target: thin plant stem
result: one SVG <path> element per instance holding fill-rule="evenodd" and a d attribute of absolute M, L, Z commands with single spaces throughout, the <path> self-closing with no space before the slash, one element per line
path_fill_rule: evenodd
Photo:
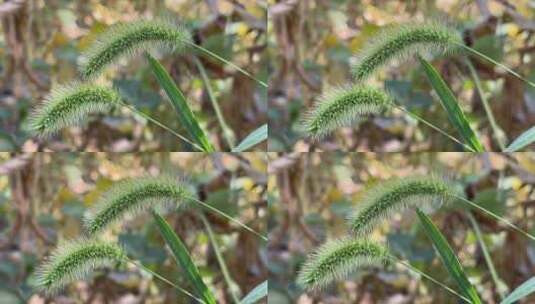
<path fill-rule="evenodd" d="M 455 44 L 470 52 L 471 53 L 476 55 L 500 67 L 505 70 L 519 79 L 523 81 L 532 87 L 535 88 L 535 83 L 532 82 L 522 76 L 510 68 L 505 65 L 501 63 L 496 61 L 490 57 L 472 48 L 461 43 L 456 42 L 452 42 Z"/>
<path fill-rule="evenodd" d="M 441 282 L 435 279 L 429 275 L 425 273 L 408 263 L 392 255 L 389 255 L 388 258 L 389 258 L 393 261 L 402 265 L 408 269 L 409 270 L 418 274 L 436 284 L 443 288 L 447 291 L 456 296 L 460 298 L 468 303 L 472 302 L 467 298 Z"/>
<path fill-rule="evenodd" d="M 210 225 L 204 214 L 200 213 L 200 217 L 204 225 L 210 241 L 214 250 L 224 278 L 229 288 L 231 295 L 233 299 L 236 304 L 240 303 L 240 299 L 236 293 L 234 288 L 236 285 L 235 281 L 231 277 L 230 275 L 224 259 L 220 251 L 214 235 Z"/>
<path fill-rule="evenodd" d="M 119 103 L 128 109 L 133 112 L 141 116 L 155 124 L 160 127 L 171 133 L 178 138 L 187 143 L 191 145 L 196 149 L 200 151 L 204 150 L 196 144 L 186 138 L 162 123 L 132 106 L 127 104 L 123 102 Z"/>
<path fill-rule="evenodd" d="M 451 196 L 456 198 L 483 212 L 497 220 L 500 221 L 508 226 L 514 230 L 522 234 L 528 238 L 534 241 L 535 241 L 535 236 L 534 236 L 520 228 L 511 222 L 504 218 L 499 216 L 488 210 L 471 201 L 460 196 L 459 195 L 451 194 Z"/>
<path fill-rule="evenodd" d="M 209 205 L 204 202 L 193 197 L 187 197 L 187 198 L 200 204 L 204 207 L 212 211 L 229 220 L 237 224 L 243 228 L 256 235 L 263 239 L 264 241 L 268 241 L 268 238 L 246 225 L 214 207 Z"/>
<path fill-rule="evenodd" d="M 470 72 L 483 105 L 493 131 L 493 134 L 501 150 L 505 150 L 505 144 L 503 135 L 503 131 L 501 129 L 498 125 L 492 112 L 492 110 L 484 93 L 482 87 L 480 79 L 476 70 L 471 62 L 469 58 L 466 58 L 466 64 Z"/>
<path fill-rule="evenodd" d="M 268 87 L 267 83 L 264 82 L 256 78 L 246 71 L 235 64 L 229 61 L 214 53 L 209 50 L 198 45 L 193 42 L 185 40 L 184 42 L 189 45 L 214 58 L 232 67 L 240 72 L 258 83 L 262 86 L 266 88 Z"/>
<path fill-rule="evenodd" d="M 204 83 L 210 100 L 213 108 L 215 112 L 218 122 L 221 128 L 225 139 L 228 145 L 232 149 L 235 143 L 234 140 L 234 134 L 226 122 L 222 114 L 222 112 L 217 101 L 214 93 L 211 86 L 205 70 L 202 64 L 198 58 L 194 55 L 194 61 L 200 73 L 202 79 Z"/>
<path fill-rule="evenodd" d="M 502 287 L 503 284 L 498 275 L 491 257 L 489 253 L 478 224 L 472 213 L 468 210 L 467 215 L 473 228 L 483 253 L 486 263 L 488 267 L 497 290 L 500 295 L 501 299 L 504 299 L 506 295 Z"/>
<path fill-rule="evenodd" d="M 459 140 L 454 137 L 426 120 L 411 112 L 399 105 L 395 104 L 393 104 L 394 107 L 406 113 L 415 119 L 421 122 L 438 132 L 447 137 L 451 140 L 463 146 L 463 147 L 471 152 L 475 152 L 471 147 L 463 143 Z"/>
<path fill-rule="evenodd" d="M 173 287 L 179 291 L 190 297 L 200 303 L 206 304 L 205 303 L 202 299 L 198 298 L 188 291 L 184 289 L 157 273 L 140 263 L 138 263 L 126 257 L 124 261 L 128 262 L 143 270 L 148 272 L 157 278 Z"/>

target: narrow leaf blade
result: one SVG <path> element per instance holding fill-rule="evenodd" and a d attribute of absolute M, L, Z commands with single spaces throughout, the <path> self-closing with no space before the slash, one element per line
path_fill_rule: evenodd
<path fill-rule="evenodd" d="M 535 292 L 535 277 L 533 277 L 523 283 L 507 296 L 500 304 L 511 304 Z"/>
<path fill-rule="evenodd" d="M 185 97 L 175 84 L 171 77 L 160 63 L 153 57 L 146 52 L 146 56 L 155 75 L 159 84 L 160 84 L 167 94 L 179 117 L 180 122 L 186 129 L 193 140 L 203 148 L 205 152 L 212 152 L 214 150 L 203 130 L 202 130 L 188 104 Z"/>
<path fill-rule="evenodd" d="M 518 151 L 532 143 L 535 142 L 535 126 L 531 127 L 531 128 L 524 132 L 511 143 L 504 151 L 505 152 L 514 152 Z"/>
<path fill-rule="evenodd" d="M 444 236 L 426 215 L 418 209 L 416 211 L 426 234 L 433 243 L 441 258 L 443 263 L 450 275 L 456 282 L 460 289 L 462 294 L 467 298 L 471 300 L 472 304 L 480 304 L 482 303 L 475 289 L 468 279 L 459 261 Z"/>
<path fill-rule="evenodd" d="M 232 152 L 242 152 L 246 150 L 267 139 L 268 135 L 268 126 L 266 123 L 252 132 L 243 140 L 242 140 L 240 144 L 233 149 L 232 148 Z"/>
<path fill-rule="evenodd" d="M 268 292 L 268 282 L 267 280 L 258 285 L 245 296 L 240 302 L 240 304 L 252 304 L 256 303 L 263 298 L 267 296 Z"/>
<path fill-rule="evenodd" d="M 194 264 L 187 249 L 182 242 L 169 225 L 161 216 L 154 212 L 153 211 L 153 216 L 164 239 L 171 250 L 176 260 L 185 272 L 187 277 L 193 285 L 199 296 L 203 299 L 206 304 L 216 304 L 215 298 L 203 281 L 196 266 Z"/>
<path fill-rule="evenodd" d="M 445 109 L 451 122 L 456 128 L 468 145 L 476 152 L 483 152 L 484 148 L 475 133 L 471 128 L 455 97 L 450 89 L 442 78 L 431 64 L 422 58 L 419 58 L 428 79 L 439 97 L 441 103 Z"/>

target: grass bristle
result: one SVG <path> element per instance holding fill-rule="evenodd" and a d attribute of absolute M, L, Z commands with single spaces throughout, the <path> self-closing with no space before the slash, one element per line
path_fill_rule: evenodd
<path fill-rule="evenodd" d="M 434 176 L 413 176 L 411 177 L 394 178 L 383 182 L 378 182 L 373 186 L 366 190 L 362 198 L 358 203 L 349 220 L 352 232 L 358 236 L 364 236 L 371 232 L 378 224 L 384 220 L 389 219 L 394 212 L 401 211 L 407 208 L 416 206 L 420 207 L 431 206 L 447 203 L 450 199 L 451 195 L 455 193 L 455 189 L 445 179 Z"/>
<path fill-rule="evenodd" d="M 89 114 L 96 113 L 104 113 L 108 111 L 118 104 L 120 97 L 117 92 L 111 89 L 93 84 L 73 83 L 73 84 L 61 86 L 52 90 L 50 94 L 46 96 L 43 102 L 34 109 L 29 119 L 29 126 L 31 132 L 42 137 L 46 137 L 56 133 L 63 128 L 78 125 L 90 118 Z"/>
<path fill-rule="evenodd" d="M 344 279 L 351 273 L 363 267 L 368 267 L 372 266 L 379 267 L 387 263 L 389 254 L 387 248 L 374 242 L 367 240 L 359 240 L 348 238 L 344 238 L 327 242 L 321 246 L 312 254 L 306 260 L 299 273 L 297 282 L 301 286 L 308 290 L 320 289 L 336 280 Z"/>
<path fill-rule="evenodd" d="M 122 249 L 117 244 L 91 239 L 79 239 L 61 244 L 51 254 L 46 261 L 38 269 L 36 273 L 36 280 L 37 288 L 47 294 L 52 294 L 56 293 L 70 283 L 79 280 L 86 279 L 94 270 L 99 268 L 110 267 L 124 260 L 126 255 Z"/>
<path fill-rule="evenodd" d="M 93 208 L 91 208 L 89 215 L 84 218 L 85 227 L 87 232 L 92 235 L 103 231 L 111 225 L 128 217 L 133 217 L 147 210 L 165 207 L 180 207 L 187 203 L 194 196 L 188 184 L 177 178 L 166 176 L 158 177 L 144 177 L 126 180 L 114 184 L 110 190 L 106 192 Z"/>
<path fill-rule="evenodd" d="M 129 58 L 143 52 L 155 50 L 155 49 L 172 51 L 184 49 L 191 40 L 190 34 L 186 28 L 170 20 L 143 20 L 127 23 L 120 23 L 112 26 L 107 30 L 99 35 L 96 41 L 87 51 L 83 53 L 80 68 L 80 74 L 83 79 L 90 79 L 98 76 L 107 66 L 115 64 L 122 58 Z"/>
<path fill-rule="evenodd" d="M 417 54 L 442 54 L 451 52 L 458 49 L 457 43 L 463 43 L 462 38 L 459 32 L 455 28 L 440 22 L 427 22 L 418 24 L 392 25 L 382 31 L 368 43 L 364 47 L 354 58 L 354 63 L 352 66 L 352 70 L 354 77 L 357 82 L 365 81 L 381 67 L 386 65 L 394 60 L 404 60 Z"/>
<path fill-rule="evenodd" d="M 313 138 L 320 138 L 328 134 L 341 127 L 350 125 L 361 116 L 382 113 L 391 105 L 391 99 L 389 95 L 382 91 L 368 86 L 360 86 L 350 86 L 342 87 L 330 90 L 319 98 L 313 109 L 308 113 L 303 123 L 304 128 L 307 134 Z"/>

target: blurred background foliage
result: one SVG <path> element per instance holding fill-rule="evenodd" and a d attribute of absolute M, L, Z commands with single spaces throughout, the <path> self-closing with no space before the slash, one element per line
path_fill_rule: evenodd
<path fill-rule="evenodd" d="M 45 298 L 31 290 L 32 271 L 56 245 L 61 240 L 78 237 L 82 231 L 81 218 L 90 206 L 116 181 L 129 177 L 167 173 L 185 177 L 195 186 L 200 199 L 261 232 L 266 230 L 267 185 L 266 168 L 266 155 L 255 153 L 229 154 L 215 153 L 209 156 L 199 153 L 146 153 L 124 154 L 90 153 L 32 153 L 15 155 L 0 152 L 0 304 L 45 303 Z M 210 212 L 205 212 L 230 275 L 231 282 L 225 280 L 214 250 L 199 214 L 202 209 L 193 207 L 176 212 L 167 213 L 166 218 L 187 247 L 206 284 L 214 293 L 219 303 L 232 303 L 231 289 L 241 298 L 267 278 L 267 263 L 265 243 L 255 235 Z M 125 269 L 99 271 L 93 279 L 72 284 L 63 292 L 46 303 L 194 303 L 173 288 L 129 266 Z M 192 290 L 188 280 L 168 252 L 157 227 L 150 217 L 140 216 L 113 230 L 107 236 L 123 245 L 128 255 L 186 289 Z"/>
<path fill-rule="evenodd" d="M 54 85 L 67 83 L 77 78 L 77 64 L 80 52 L 88 48 L 98 34 L 113 24 L 147 18 L 162 17 L 176 19 L 190 28 L 198 44 L 244 68 L 260 79 L 267 79 L 265 50 L 266 46 L 266 2 L 253 0 L 228 1 L 216 0 L 117 1 L 95 0 L 27 0 L 16 2 L 23 4 L 13 9 L 5 0 L 0 5 L 0 17 L 2 24 L 0 35 L 0 104 L 0 151 L 24 150 L 28 151 L 41 150 L 69 151 L 74 150 L 97 151 L 187 151 L 192 149 L 169 133 L 124 109 L 119 109 L 110 115 L 95 116 L 86 126 L 62 131 L 60 135 L 50 140 L 42 141 L 31 138 L 24 127 L 30 109 L 42 99 Z M 267 121 L 266 90 L 247 77 L 208 57 L 193 52 L 189 54 L 169 54 L 159 56 L 179 87 L 184 91 L 193 110 L 214 144 L 222 151 L 228 149 L 200 73 L 193 59 L 198 56 L 207 72 L 216 99 L 237 142 Z M 141 56 L 106 71 L 104 82 L 117 88 L 128 103 L 184 134 L 176 115 L 161 90 L 145 59 Z M 261 144 L 257 149 L 266 149 Z"/>
<path fill-rule="evenodd" d="M 282 0 L 274 2 L 270 9 L 270 26 L 269 51 L 274 60 L 269 96 L 270 151 L 343 150 L 358 151 L 459 151 L 463 148 L 398 110 L 383 116 L 360 120 L 351 127 L 343 128 L 318 143 L 305 138 L 298 127 L 303 115 L 313 104 L 315 99 L 329 88 L 351 82 L 350 57 L 382 28 L 390 24 L 423 21 L 429 19 L 447 20 L 459 26 L 467 44 L 479 51 L 513 68 L 530 79 L 535 79 L 533 68 L 535 45 L 534 35 L 535 29 L 535 7 L 531 0 L 446 0 L 393 0 L 389 1 L 371 0 L 354 1 L 348 0 L 325 1 L 321 0 L 301 1 Z M 483 89 L 503 134 L 498 134 L 509 142 L 535 124 L 535 91 L 516 78 L 480 59 L 470 57 L 482 82 Z M 397 103 L 459 138 L 434 94 L 422 69 L 416 60 L 395 63 L 380 71 L 369 83 L 390 91 L 396 99 Z M 477 130 L 483 143 L 493 151 L 499 150 L 474 82 L 461 56 L 441 56 L 434 59 L 433 64 L 454 92 L 473 127 Z"/>
<path fill-rule="evenodd" d="M 463 191 L 467 198 L 507 219 L 530 233 L 535 233 L 535 153 L 502 154 L 488 153 L 478 155 L 467 153 L 446 153 L 383 154 L 361 153 L 293 153 L 289 154 L 269 153 L 269 168 L 268 197 L 270 217 L 268 223 L 270 241 L 269 251 L 270 304 L 351 303 L 397 303 L 460 303 L 458 299 L 431 282 L 415 275 L 399 265 L 382 269 L 357 272 L 319 292 L 306 293 L 295 283 L 296 275 L 307 255 L 326 240 L 344 236 L 349 232 L 346 219 L 366 187 L 392 177 L 437 173 L 447 176 Z M 501 292 L 512 290 L 535 274 L 535 244 L 520 234 L 476 210 L 471 210 L 461 202 L 455 201 L 437 210 L 429 210 L 431 218 L 450 243 L 485 303 L 499 303 Z M 421 227 L 414 211 L 407 210 L 386 221 L 370 236 L 387 243 L 394 255 L 404 259 L 441 282 L 455 289 L 455 283 L 448 274 Z M 474 228 L 469 218 L 469 211 L 474 216 L 499 277 L 498 284 L 492 279 Z M 534 303 L 535 297 L 530 297 L 520 303 Z"/>

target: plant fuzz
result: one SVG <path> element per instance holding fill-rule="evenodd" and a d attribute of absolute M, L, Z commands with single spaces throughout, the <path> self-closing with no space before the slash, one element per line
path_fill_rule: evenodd
<path fill-rule="evenodd" d="M 120 102 L 120 96 L 116 91 L 101 86 L 90 84 L 81 84 L 75 83 L 70 85 L 62 86 L 53 90 L 44 100 L 40 106 L 36 107 L 30 117 L 29 121 L 30 131 L 43 137 L 49 136 L 57 132 L 63 128 L 80 124 L 82 121 L 87 120 L 89 113 L 100 113 L 107 112 Z"/>
<path fill-rule="evenodd" d="M 36 282 L 39 289 L 47 294 L 54 294 L 71 282 L 87 278 L 96 268 L 110 267 L 124 260 L 126 256 L 124 252 L 118 245 L 97 240 L 85 239 L 80 239 L 63 244 L 53 251 L 48 260 L 41 265 L 36 273 Z"/>
<path fill-rule="evenodd" d="M 115 63 L 123 57 L 131 57 L 145 51 L 162 48 L 171 50 L 182 49 L 191 41 L 190 33 L 183 27 L 171 21 L 157 20 L 143 20 L 129 23 L 123 23 L 115 25 L 100 35 L 96 42 L 88 51 L 83 54 L 80 69 L 80 74 L 83 79 L 88 79 L 96 77 L 108 66 Z"/>
<path fill-rule="evenodd" d="M 169 206 L 184 206 L 194 195 L 187 184 L 175 178 L 163 176 L 165 177 L 145 177 L 122 181 L 116 184 L 108 191 L 103 196 L 91 210 L 89 215 L 84 218 L 85 229 L 91 235 L 104 231 L 112 224 L 120 221 L 129 216 L 133 217 L 144 211 L 151 209 Z"/>
<path fill-rule="evenodd" d="M 453 28 L 438 22 L 428 22 L 421 24 L 397 25 L 383 31 L 379 35 L 366 45 L 360 53 L 355 56 L 355 63 L 352 68 L 354 77 L 357 82 L 361 82 L 367 79 L 381 67 L 396 59 L 402 60 L 418 53 L 445 53 L 453 51 L 457 48 L 456 44 L 463 43 L 461 35 Z"/>
<path fill-rule="evenodd" d="M 411 207 L 423 204 L 439 204 L 446 203 L 455 191 L 453 187 L 443 179 L 431 176 L 414 176 L 412 177 L 395 178 L 384 182 L 380 182 L 369 189 L 365 193 L 349 221 L 351 226 L 352 232 L 358 236 L 364 236 L 369 233 L 383 220 L 389 218 L 392 213 Z"/>
<path fill-rule="evenodd" d="M 341 239 L 327 242 L 321 246 L 312 254 L 307 259 L 300 271 L 298 277 L 297 283 L 308 290 L 322 288 L 336 280 L 342 279 L 352 272 L 362 267 L 377 266 L 382 266 L 387 263 L 389 254 L 387 248 L 369 240 L 359 240 L 348 238 Z"/>
<path fill-rule="evenodd" d="M 316 138 L 322 137 L 330 133 L 340 127 L 349 125 L 356 120 L 359 116 L 366 115 L 383 113 L 392 103 L 391 97 L 382 91 L 368 86 L 352 86 L 334 89 L 324 94 L 317 102 L 314 109 L 310 111 L 304 121 L 304 127 L 309 136 Z"/>

